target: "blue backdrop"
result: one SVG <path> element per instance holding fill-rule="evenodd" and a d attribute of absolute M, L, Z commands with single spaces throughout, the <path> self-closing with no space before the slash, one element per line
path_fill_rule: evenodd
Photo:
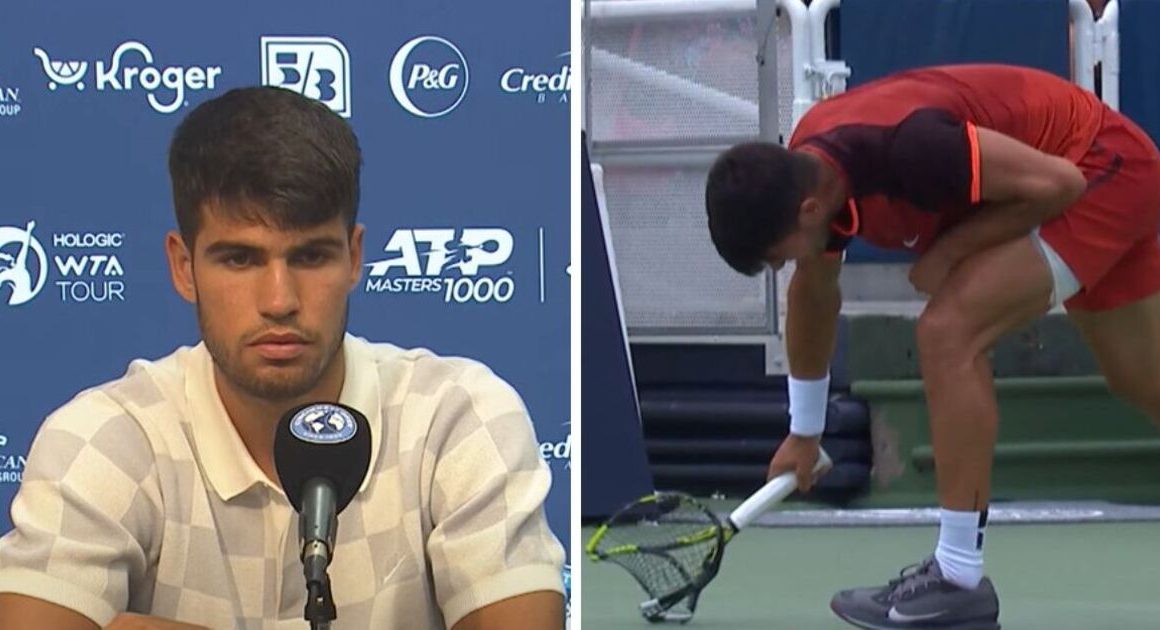
<path fill-rule="evenodd" d="M 119 377 L 133 357 L 157 358 L 199 339 L 193 312 L 169 284 L 162 237 L 174 224 L 165 156 L 172 131 L 190 108 L 231 88 L 265 83 L 295 88 L 349 117 L 365 153 L 360 220 L 367 228 L 366 267 L 363 284 L 352 297 L 351 331 L 363 337 L 481 359 L 516 387 L 532 412 L 544 457 L 550 460 L 555 479 L 547 510 L 554 530 L 567 546 L 569 513 L 569 179 L 569 5 L 562 1 L 515 0 L 499 3 L 398 0 L 391 3 L 290 1 L 169 3 L 8 0 L 0 12 L 0 278 L 10 278 L 30 222 L 35 246 L 22 266 L 31 284 L 25 292 L 0 279 L 0 402 L 0 533 L 10 529 L 8 506 L 17 489 L 29 443 L 44 417 L 83 388 Z"/>

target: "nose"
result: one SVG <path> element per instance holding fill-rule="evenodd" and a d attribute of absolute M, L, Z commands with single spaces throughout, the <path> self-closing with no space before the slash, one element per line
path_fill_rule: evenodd
<path fill-rule="evenodd" d="M 256 289 L 258 294 L 258 306 L 262 316 L 276 320 L 282 320 L 297 313 L 300 305 L 299 300 L 297 282 L 286 263 L 280 260 L 271 262 L 266 268 L 266 273 L 262 275 L 260 283 Z"/>

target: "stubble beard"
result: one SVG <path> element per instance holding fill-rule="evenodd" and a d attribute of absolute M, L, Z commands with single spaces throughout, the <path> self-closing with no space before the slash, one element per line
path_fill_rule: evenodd
<path fill-rule="evenodd" d="M 215 364 L 231 385 L 249 396 L 272 402 L 292 400 L 303 396 L 315 387 L 335 359 L 342 344 L 349 314 L 349 299 L 345 305 L 341 323 L 316 361 L 299 365 L 267 369 L 276 373 L 269 375 L 263 375 L 244 365 L 239 355 L 245 346 L 246 341 L 238 340 L 235 348 L 228 340 L 220 338 L 206 322 L 201 304 L 197 303 L 197 316 L 202 338 Z"/>

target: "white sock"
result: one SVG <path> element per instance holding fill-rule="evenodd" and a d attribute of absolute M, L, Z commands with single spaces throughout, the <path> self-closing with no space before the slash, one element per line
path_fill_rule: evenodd
<path fill-rule="evenodd" d="M 935 555 L 944 577 L 953 583 L 968 589 L 976 588 L 983 576 L 983 539 L 987 512 L 962 512 L 942 509 L 940 515 L 940 528 L 938 544 Z"/>

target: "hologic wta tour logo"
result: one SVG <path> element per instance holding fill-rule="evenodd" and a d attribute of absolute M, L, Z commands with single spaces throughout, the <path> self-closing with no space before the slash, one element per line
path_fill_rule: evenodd
<path fill-rule="evenodd" d="M 70 86 L 81 92 L 91 85 L 99 92 L 112 91 L 145 92 L 148 103 L 157 112 L 167 114 L 172 113 L 189 104 L 186 98 L 187 93 L 216 89 L 217 81 L 222 73 L 222 66 L 184 66 L 180 65 L 157 67 L 152 49 L 138 41 L 126 41 L 116 47 L 108 63 L 100 59 L 92 63 L 82 60 L 63 60 L 54 57 L 40 47 L 34 47 L 33 53 L 40 61 L 48 81 L 47 86 L 51 91 Z M 91 84 L 85 82 L 91 64 L 94 70 Z"/>
<path fill-rule="evenodd" d="M 5 304 L 11 306 L 19 306 L 32 300 L 43 288 L 48 274 L 47 257 L 42 245 L 33 235 L 36 221 L 28 221 L 23 229 L 7 226 L 0 226 L 0 300 L 4 299 L 5 289 L 9 291 Z"/>
<path fill-rule="evenodd" d="M 98 303 L 121 302 L 125 300 L 124 269 L 116 252 L 124 245 L 124 234 L 119 232 L 69 232 L 53 233 L 49 242 L 52 246 L 51 266 L 44 246 L 34 233 L 37 222 L 31 219 L 22 226 L 0 226 L 0 306 L 18 307 L 32 301 L 45 289 L 50 273 L 57 276 L 52 285 L 59 291 L 60 301 L 67 303 Z M 48 293 L 58 294 L 54 289 Z"/>
<path fill-rule="evenodd" d="M 447 39 L 432 35 L 424 35 L 409 40 L 396 53 L 389 68 L 389 83 L 392 94 L 401 107 L 412 115 L 423 118 L 437 118 L 448 114 L 458 106 L 466 94 L 469 81 L 468 62 L 458 47 Z"/>

